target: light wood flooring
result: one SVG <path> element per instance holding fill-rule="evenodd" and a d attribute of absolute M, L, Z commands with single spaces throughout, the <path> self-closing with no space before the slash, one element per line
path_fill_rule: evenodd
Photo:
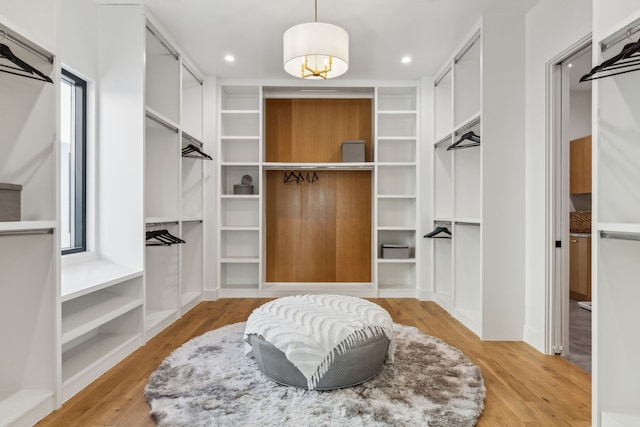
<path fill-rule="evenodd" d="M 481 340 L 433 302 L 423 302 L 413 299 L 372 299 L 388 311 L 396 323 L 415 326 L 426 333 L 440 338 L 459 349 L 482 370 L 487 390 L 485 409 L 477 425 L 481 427 L 516 426 L 590 426 L 591 404 L 591 376 L 561 357 L 544 355 L 522 342 L 490 342 Z M 154 425 L 143 392 L 149 376 L 169 353 L 186 341 L 207 331 L 228 324 L 246 320 L 252 310 L 268 300 L 264 299 L 223 299 L 213 302 L 203 302 L 78 394 L 69 400 L 59 409 L 40 422 L 38 426 L 120 426 L 133 427 Z"/>

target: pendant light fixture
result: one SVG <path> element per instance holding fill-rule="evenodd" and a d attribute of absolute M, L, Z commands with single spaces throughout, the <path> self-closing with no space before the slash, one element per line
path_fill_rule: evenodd
<path fill-rule="evenodd" d="M 299 24 L 288 29 L 283 35 L 284 55 L 284 68 L 286 72 L 296 77 L 314 79 L 326 79 L 340 76 L 347 71 L 349 63 L 349 37 L 347 32 L 342 28 L 332 24 L 317 22 L 317 0 L 315 0 L 315 17 L 314 22 Z"/>

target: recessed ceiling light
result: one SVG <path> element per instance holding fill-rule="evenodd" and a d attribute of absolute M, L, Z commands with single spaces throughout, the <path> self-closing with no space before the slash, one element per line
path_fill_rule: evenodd
<path fill-rule="evenodd" d="M 407 64 L 411 62 L 412 60 L 410 56 L 404 56 L 401 60 L 402 63 Z"/>
<path fill-rule="evenodd" d="M 571 63 L 569 63 L 568 66 L 570 68 L 574 65 Z"/>
<path fill-rule="evenodd" d="M 225 61 L 229 62 L 233 62 L 235 61 L 235 57 L 232 55 L 229 54 L 225 56 Z"/>

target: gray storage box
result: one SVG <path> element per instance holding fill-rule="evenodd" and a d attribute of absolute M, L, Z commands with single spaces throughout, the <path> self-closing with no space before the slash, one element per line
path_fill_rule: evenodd
<path fill-rule="evenodd" d="M 355 141 L 343 141 L 342 146 L 342 162 L 352 163 L 353 162 L 359 162 L 357 163 L 365 162 L 365 140 L 357 140 Z"/>
<path fill-rule="evenodd" d="M 253 192 L 254 186 L 252 185 L 237 184 L 233 186 L 234 194 L 237 195 L 250 195 L 254 194 Z"/>
<path fill-rule="evenodd" d="M 381 246 L 382 252 L 382 259 L 408 259 L 410 251 L 408 245 L 402 245 L 384 244 Z"/>
<path fill-rule="evenodd" d="M 0 183 L 0 221 L 21 221 L 21 195 L 22 185 L 12 184 Z"/>

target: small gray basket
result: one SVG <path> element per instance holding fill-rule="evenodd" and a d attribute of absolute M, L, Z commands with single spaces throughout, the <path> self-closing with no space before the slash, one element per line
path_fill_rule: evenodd
<path fill-rule="evenodd" d="M 21 221 L 21 197 L 22 185 L 14 184 L 0 183 L 0 221 Z"/>

